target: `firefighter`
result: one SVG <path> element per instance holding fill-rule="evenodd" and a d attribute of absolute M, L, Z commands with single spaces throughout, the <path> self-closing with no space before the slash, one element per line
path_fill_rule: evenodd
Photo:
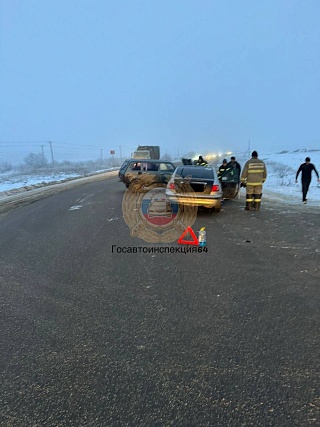
<path fill-rule="evenodd" d="M 230 167 L 228 167 L 228 163 L 226 159 L 223 159 L 222 164 L 219 168 L 218 171 L 218 177 L 220 181 L 221 179 L 221 178 L 225 173 L 226 171 L 230 169 Z"/>
<path fill-rule="evenodd" d="M 198 161 L 197 159 L 196 165 L 201 166 L 207 166 L 208 164 L 209 163 L 205 160 L 204 160 L 202 156 L 199 156 Z"/>
<path fill-rule="evenodd" d="M 241 175 L 241 185 L 246 187 L 246 205 L 245 210 L 254 210 L 258 211 L 260 208 L 262 193 L 262 187 L 267 177 L 267 172 L 265 163 L 262 160 L 258 159 L 258 154 L 255 150 L 251 153 L 252 158 L 246 162 Z"/>

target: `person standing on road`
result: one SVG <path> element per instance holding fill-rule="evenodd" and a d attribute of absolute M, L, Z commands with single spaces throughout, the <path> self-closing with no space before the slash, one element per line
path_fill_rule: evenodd
<path fill-rule="evenodd" d="M 306 157 L 305 162 L 306 163 L 301 164 L 296 174 L 296 183 L 298 182 L 298 178 L 300 171 L 302 176 L 301 180 L 302 186 L 302 200 L 306 205 L 307 201 L 306 197 L 311 181 L 312 175 L 312 171 L 315 171 L 316 174 L 318 179 L 318 182 L 320 182 L 318 171 L 316 169 L 314 165 L 310 161 L 312 160 L 308 157 Z"/>
<path fill-rule="evenodd" d="M 240 177 L 241 168 L 240 164 L 237 162 L 234 156 L 233 155 L 230 159 L 230 162 L 226 165 L 229 167 L 239 170 L 239 175 Z"/>
<path fill-rule="evenodd" d="M 227 165 L 227 167 L 232 168 L 230 169 L 235 170 L 235 174 L 237 174 L 238 184 L 240 180 L 241 167 L 239 163 L 236 160 L 234 156 L 233 155 L 230 159 L 230 161 Z"/>
<path fill-rule="evenodd" d="M 259 211 L 261 203 L 262 191 L 262 187 L 267 177 L 267 172 L 265 163 L 262 160 L 258 159 L 258 154 L 255 150 L 252 153 L 252 158 L 246 162 L 241 175 L 241 184 L 246 187 L 246 205 L 245 210 L 254 210 Z"/>
<path fill-rule="evenodd" d="M 222 164 L 219 168 L 218 171 L 218 176 L 219 180 L 220 180 L 222 176 L 223 176 L 226 171 L 230 169 L 227 165 L 228 165 L 228 163 L 226 159 L 223 159 Z"/>

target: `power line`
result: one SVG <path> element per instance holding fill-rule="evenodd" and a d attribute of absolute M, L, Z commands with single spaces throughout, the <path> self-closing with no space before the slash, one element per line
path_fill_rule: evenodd
<path fill-rule="evenodd" d="M 99 143 L 99 145 L 81 144 L 70 142 L 60 141 L 56 141 L 52 140 L 52 143 L 54 143 L 56 147 L 57 145 L 81 147 L 85 148 L 90 149 L 100 150 L 102 145 L 105 149 L 114 149 L 115 144 L 110 145 L 106 145 L 102 143 Z M 34 145 L 46 144 L 48 141 L 0 141 L 0 144 L 9 144 L 11 145 L 1 146 L 4 147 L 10 147 L 13 145 L 18 144 L 23 144 L 27 146 Z M 132 146 L 128 146 L 127 145 L 123 146 L 120 146 L 126 149 L 132 148 Z"/>
<path fill-rule="evenodd" d="M 14 148 L 13 145 L 1 145 L 1 148 Z M 35 147 L 39 144 L 28 144 L 30 145 L 25 145 L 25 147 Z"/>
<path fill-rule="evenodd" d="M 42 144 L 48 141 L 0 141 L 0 144 Z"/>

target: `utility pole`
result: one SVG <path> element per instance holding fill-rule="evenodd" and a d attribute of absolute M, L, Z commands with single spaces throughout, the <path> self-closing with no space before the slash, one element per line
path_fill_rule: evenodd
<path fill-rule="evenodd" d="M 40 145 L 40 146 L 42 149 L 42 166 L 44 166 L 44 158 L 45 160 L 44 153 L 44 145 Z"/>
<path fill-rule="evenodd" d="M 40 146 L 42 149 L 42 157 L 44 160 L 44 145 L 40 145 Z"/>
<path fill-rule="evenodd" d="M 100 153 L 101 161 L 103 158 L 103 151 L 104 150 L 100 149 Z"/>
<path fill-rule="evenodd" d="M 115 150 L 110 150 L 110 153 L 112 157 L 112 167 L 114 167 L 114 160 Z"/>
<path fill-rule="evenodd" d="M 54 165 L 54 159 L 52 146 L 52 142 L 51 141 L 47 142 L 50 144 L 51 156 L 52 162 L 53 167 Z"/>
<path fill-rule="evenodd" d="M 122 164 L 122 148 L 123 147 L 119 146 L 120 154 L 120 160 Z"/>

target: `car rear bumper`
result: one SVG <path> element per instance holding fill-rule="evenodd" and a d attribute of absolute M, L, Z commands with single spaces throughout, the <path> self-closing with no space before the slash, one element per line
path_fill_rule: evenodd
<path fill-rule="evenodd" d="M 171 190 L 166 190 L 166 196 L 168 200 L 172 203 L 177 203 L 181 205 L 196 206 L 204 206 L 209 208 L 216 207 L 220 207 L 222 200 L 222 194 L 216 195 L 210 195 L 206 196 L 204 195 L 202 196 L 191 193 L 192 194 L 176 194 L 170 191 Z"/>

